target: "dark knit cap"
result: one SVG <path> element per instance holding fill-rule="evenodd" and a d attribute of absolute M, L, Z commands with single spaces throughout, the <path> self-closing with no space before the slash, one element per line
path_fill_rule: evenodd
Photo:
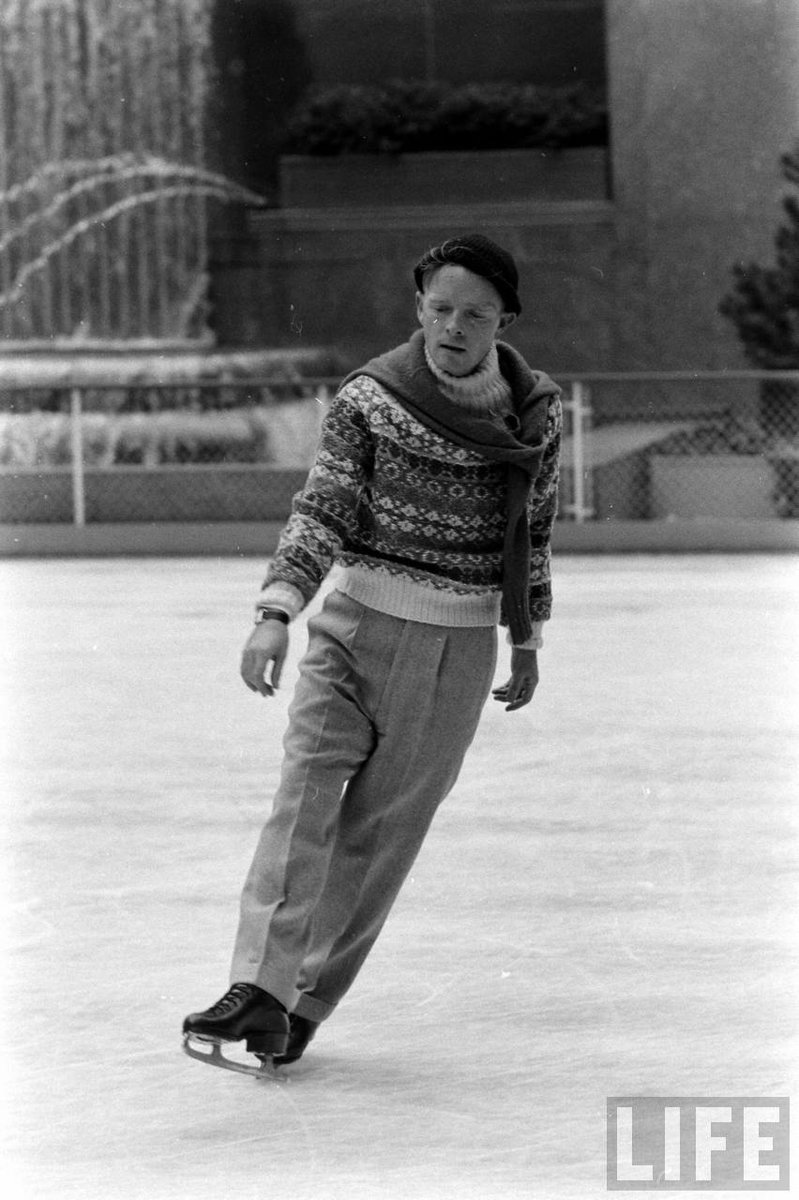
<path fill-rule="evenodd" d="M 474 233 L 450 238 L 441 245 L 426 252 L 415 266 L 413 274 L 418 290 L 423 292 L 424 278 L 428 271 L 447 265 L 460 265 L 491 282 L 502 297 L 506 310 L 517 314 L 521 312 L 521 305 L 518 295 L 518 272 L 512 256 L 489 238 L 479 233 Z"/>

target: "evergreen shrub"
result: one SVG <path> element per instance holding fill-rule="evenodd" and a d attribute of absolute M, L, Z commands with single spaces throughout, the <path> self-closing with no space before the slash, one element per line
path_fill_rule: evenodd
<path fill-rule="evenodd" d="M 296 109 L 289 124 L 284 153 L 323 156 L 350 154 L 392 154 L 432 151 L 556 148 L 605 145 L 608 137 L 607 107 L 601 91 L 579 84 L 560 87 L 495 83 L 470 84 L 462 86 L 395 80 L 382 87 L 342 85 L 310 93 Z"/>
<path fill-rule="evenodd" d="M 733 286 L 720 305 L 720 312 L 734 324 L 746 356 L 753 365 L 770 369 L 799 369 L 799 139 L 792 152 L 784 154 L 781 161 L 783 175 L 791 186 L 782 199 L 784 221 L 775 234 L 775 262 L 771 266 L 739 262 L 733 266 Z"/>

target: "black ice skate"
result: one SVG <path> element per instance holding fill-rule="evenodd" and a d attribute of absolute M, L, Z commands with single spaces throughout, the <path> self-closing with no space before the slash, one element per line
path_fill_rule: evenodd
<path fill-rule="evenodd" d="M 207 1064 L 258 1077 L 270 1077 L 273 1059 L 284 1056 L 288 1047 L 289 1024 L 288 1014 L 282 1005 L 266 991 L 251 983 L 235 983 L 221 999 L 207 1010 L 187 1016 L 183 1024 L 183 1049 L 189 1056 Z M 260 1061 L 260 1067 L 252 1066 L 225 1056 L 220 1049 L 223 1043 L 245 1041 L 246 1049 Z M 195 1043 L 210 1045 L 210 1052 L 199 1049 Z"/>
<path fill-rule="evenodd" d="M 299 1060 L 310 1042 L 316 1034 L 319 1023 L 291 1013 L 289 1020 L 290 1024 L 290 1030 L 287 1048 L 284 1054 L 274 1057 L 275 1066 L 280 1066 L 290 1064 Z"/>

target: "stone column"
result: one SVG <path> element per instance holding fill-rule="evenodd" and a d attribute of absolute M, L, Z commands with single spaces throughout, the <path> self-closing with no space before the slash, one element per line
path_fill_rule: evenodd
<path fill-rule="evenodd" d="M 717 313 L 718 302 L 730 285 L 730 267 L 737 259 L 771 261 L 781 185 L 779 158 L 799 134 L 799 3 L 795 0 L 607 0 L 608 47 L 614 192 L 618 224 L 615 362 L 622 368 L 715 368 L 744 363 L 733 332 Z"/>

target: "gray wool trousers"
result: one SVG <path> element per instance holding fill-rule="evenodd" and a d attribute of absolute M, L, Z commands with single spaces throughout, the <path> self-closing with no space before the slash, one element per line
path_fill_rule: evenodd
<path fill-rule="evenodd" d="M 231 980 L 257 983 L 292 1011 L 313 1021 L 325 1020 L 348 990 L 366 958 L 417 855 L 438 807 L 455 782 L 493 681 L 497 649 L 496 627 L 454 628 L 425 624 L 382 614 L 335 590 L 327 597 L 321 612 L 309 621 L 309 643 L 290 708 L 280 783 L 244 886 L 231 972 Z"/>

